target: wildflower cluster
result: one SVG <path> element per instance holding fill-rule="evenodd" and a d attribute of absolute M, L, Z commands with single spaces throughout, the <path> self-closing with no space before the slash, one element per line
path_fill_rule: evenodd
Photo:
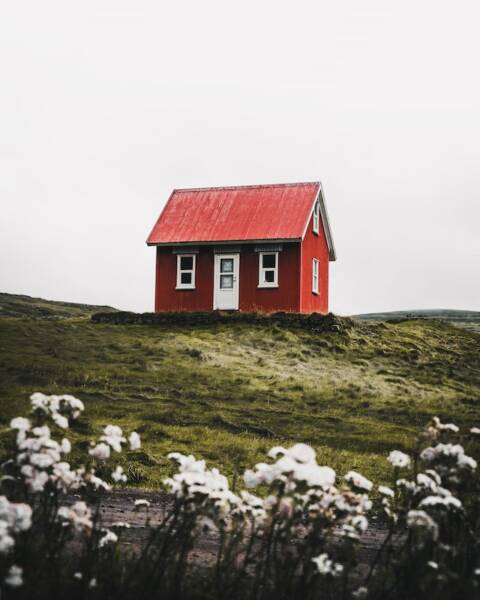
<path fill-rule="evenodd" d="M 91 493 L 110 489 L 110 485 L 95 474 L 95 455 L 90 452 L 90 461 L 73 467 L 66 459 L 72 450 L 72 443 L 64 436 L 72 421 L 78 419 L 84 410 L 84 404 L 78 399 L 70 395 L 47 395 L 37 392 L 31 396 L 31 418 L 17 417 L 11 420 L 10 427 L 14 435 L 14 456 L 3 464 L 5 474 L 0 481 L 1 488 L 9 491 L 9 497 L 22 497 L 26 502 L 12 502 L 4 495 L 0 495 L 0 590 L 2 581 L 7 586 L 21 586 L 24 580 L 23 567 L 13 563 L 17 550 L 17 542 L 29 542 L 30 546 L 53 543 L 52 538 L 57 545 L 56 552 L 68 541 L 68 532 L 75 535 L 87 533 L 98 539 L 98 549 L 116 540 L 116 534 L 102 528 L 95 521 L 92 508 L 83 499 L 66 505 L 67 495 L 82 494 L 91 498 Z M 123 444 L 127 442 L 118 426 L 109 425 L 104 430 L 104 435 L 100 438 L 106 446 L 120 452 Z M 110 476 L 114 482 L 126 482 L 126 476 L 121 466 L 117 466 Z M 135 431 L 128 436 L 131 449 L 139 449 L 140 439 Z M 55 439 L 54 431 L 61 431 L 61 439 Z M 32 515 L 36 517 L 32 526 Z"/>
<path fill-rule="evenodd" d="M 466 453 L 465 448 L 451 439 L 460 434 L 459 427 L 452 423 L 442 423 L 438 417 L 434 417 L 424 430 L 421 438 L 431 445 L 418 451 L 414 461 L 407 455 L 399 451 L 392 451 L 388 459 L 396 471 L 393 489 L 382 485 L 378 488 L 385 513 L 392 523 L 387 547 L 398 556 L 396 572 L 400 574 L 398 585 L 407 596 L 406 584 L 413 579 L 417 586 L 422 581 L 427 581 L 442 593 L 454 582 L 462 581 L 462 585 L 472 594 L 480 582 L 476 574 L 480 563 L 477 539 L 478 484 L 477 461 Z M 470 435 L 475 435 L 475 428 L 471 428 Z M 464 502 L 475 503 L 470 508 Z M 407 472 L 415 462 L 415 467 Z M 400 471 L 403 477 L 398 478 Z"/>
<path fill-rule="evenodd" d="M 314 600 L 408 598 L 421 597 L 425 589 L 448 599 L 449 586 L 462 587 L 457 597 L 472 597 L 480 591 L 479 490 L 476 461 L 455 436 L 461 435 L 458 427 L 434 417 L 421 438 L 427 446 L 410 455 L 395 449 L 386 457 L 392 468 L 392 484 L 378 486 L 357 471 L 349 470 L 342 478 L 332 468 L 318 463 L 314 449 L 303 443 L 272 448 L 265 459 L 243 473 L 244 490 L 231 489 L 227 477 L 194 456 L 174 452 L 169 455 L 177 470 L 163 482 L 169 496 L 159 523 L 152 526 L 151 499 L 136 499 L 134 509 L 144 512 L 148 536 L 135 557 L 118 553 L 119 541 L 131 524 L 120 520 L 105 528 L 100 509 L 101 496 L 115 484 L 124 485 L 128 479 L 122 465 L 107 462 L 126 449 L 137 450 L 142 446 L 137 432 L 125 433 L 118 425 L 108 425 L 83 453 L 83 460 L 66 460 L 74 454 L 65 432 L 84 410 L 83 403 L 70 395 L 50 396 L 38 393 L 31 395 L 32 412 L 29 418 L 19 417 L 11 420 L 13 457 L 3 465 L 5 474 L 0 481 L 0 594 L 23 594 L 22 598 L 47 597 L 53 589 L 55 597 L 110 598 L 125 600 L 135 597 L 244 598 L 255 600 L 305 597 Z M 388 528 L 381 548 L 367 571 L 359 562 L 363 534 L 367 531 L 372 513 L 372 497 L 387 518 Z M 214 562 L 199 575 L 191 558 L 206 536 L 215 544 Z M 48 577 L 40 595 L 37 575 L 46 572 L 58 573 L 54 583 Z M 479 433 L 472 427 L 467 440 L 474 447 Z"/>
<path fill-rule="evenodd" d="M 0 557 L 13 554 L 15 543 L 15 537 L 30 529 L 32 522 L 32 509 L 28 504 L 11 502 L 4 496 L 0 496 Z M 4 578 L 5 585 L 9 587 L 19 587 L 23 582 L 23 569 L 16 564 L 10 564 Z"/>

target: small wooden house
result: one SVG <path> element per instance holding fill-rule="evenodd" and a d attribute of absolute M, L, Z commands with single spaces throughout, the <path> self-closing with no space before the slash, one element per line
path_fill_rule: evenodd
<path fill-rule="evenodd" d="M 329 262 L 336 259 L 322 188 L 320 182 L 190 189 L 174 189 L 148 238 L 147 244 L 156 247 L 156 278 L 155 311 L 208 311 L 215 310 L 316 312 L 327 313 L 329 304 Z"/>

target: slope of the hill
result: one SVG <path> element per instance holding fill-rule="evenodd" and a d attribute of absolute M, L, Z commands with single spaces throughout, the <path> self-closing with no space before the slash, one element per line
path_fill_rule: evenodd
<path fill-rule="evenodd" d="M 107 306 L 101 306 L 46 300 L 25 295 L 0 293 L 0 317 L 32 318 L 41 319 L 57 319 L 87 316 L 99 311 L 114 311 L 117 309 Z"/>
<path fill-rule="evenodd" d="M 424 423 L 435 413 L 462 426 L 480 425 L 480 336 L 440 321 L 415 320 L 385 323 L 339 319 L 340 326 L 329 332 L 308 331 L 267 321 L 256 324 L 233 321 L 210 324 L 117 325 L 91 322 L 88 318 L 24 319 L 1 317 L 0 322 L 0 445 L 8 445 L 11 434 L 5 430 L 10 418 L 28 411 L 28 396 L 37 389 L 46 393 L 73 393 L 86 402 L 87 412 L 72 434 L 85 443 L 99 436 L 102 427 L 110 422 L 141 432 L 145 451 L 136 457 L 121 457 L 134 483 L 154 487 L 170 468 L 165 454 L 174 450 L 195 454 L 231 473 L 262 459 L 270 446 L 304 441 L 316 447 L 321 461 L 343 473 L 352 468 L 386 482 L 389 470 L 385 457 L 392 448 L 408 451 Z"/>
<path fill-rule="evenodd" d="M 395 311 L 371 313 L 355 315 L 355 318 L 372 321 L 382 321 L 412 319 L 427 319 L 442 320 L 475 332 L 480 333 L 480 311 L 444 309 L 425 309 L 421 310 Z"/>

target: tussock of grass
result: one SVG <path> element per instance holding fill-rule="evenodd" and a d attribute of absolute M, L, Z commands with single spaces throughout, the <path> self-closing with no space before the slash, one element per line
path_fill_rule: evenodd
<path fill-rule="evenodd" d="M 480 424 L 480 378 L 479 335 L 436 321 L 417 320 L 395 323 L 351 322 L 339 331 L 320 333 L 268 323 L 221 323 L 191 326 L 173 325 L 158 326 L 94 324 L 86 318 L 68 318 L 61 321 L 0 318 L 0 432 L 0 445 L 6 442 L 5 428 L 10 418 L 28 411 L 28 396 L 34 391 L 75 394 L 88 404 L 87 421 L 74 428 L 74 436 L 86 442 L 96 436 L 110 421 L 140 432 L 144 441 L 143 454 L 121 459 L 135 485 L 154 488 L 170 469 L 166 456 L 171 450 L 193 453 L 218 466 L 232 477 L 246 466 L 262 459 L 270 446 L 301 441 L 314 445 L 322 461 L 342 473 L 354 467 L 375 480 L 385 481 L 389 470 L 384 456 L 393 448 L 408 450 L 420 429 L 433 413 L 467 427 Z"/>

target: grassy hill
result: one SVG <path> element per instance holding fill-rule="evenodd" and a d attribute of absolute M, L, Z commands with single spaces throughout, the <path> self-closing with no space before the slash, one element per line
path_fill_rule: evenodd
<path fill-rule="evenodd" d="M 46 300 L 23 295 L 0 293 L 0 317 L 19 317 L 43 319 L 57 319 L 89 316 L 95 312 L 104 311 L 113 311 L 117 310 L 108 306 L 99 306 Z"/>
<path fill-rule="evenodd" d="M 480 312 L 476 311 L 441 309 L 431 309 L 429 310 L 420 310 L 398 311 L 371 313 L 356 315 L 355 317 L 363 320 L 378 321 L 386 321 L 410 319 L 425 319 L 442 320 L 475 332 L 480 333 Z"/>
<path fill-rule="evenodd" d="M 122 458 L 135 484 L 153 488 L 169 469 L 166 453 L 175 450 L 193 453 L 231 474 L 238 468 L 262 459 L 270 446 L 304 441 L 316 447 L 321 461 L 344 473 L 352 467 L 386 482 L 389 471 L 385 456 L 393 448 L 409 451 L 419 429 L 435 413 L 462 426 L 480 425 L 480 336 L 438 320 L 406 320 L 382 322 L 337 318 L 335 327 L 325 333 L 300 329 L 265 320 L 255 324 L 236 321 L 190 325 L 174 322 L 155 325 L 93 323 L 88 316 L 93 310 L 55 320 L 40 318 L 32 305 L 32 318 L 0 317 L 0 444 L 6 445 L 10 435 L 5 428 L 11 418 L 28 410 L 28 396 L 34 391 L 74 394 L 86 402 L 87 412 L 72 434 L 85 443 L 98 436 L 102 427 L 111 422 L 140 432 L 144 441 L 143 454 Z M 58 304 L 40 303 L 55 312 Z M 11 297 L 10 310 L 15 313 L 15 299 Z"/>

